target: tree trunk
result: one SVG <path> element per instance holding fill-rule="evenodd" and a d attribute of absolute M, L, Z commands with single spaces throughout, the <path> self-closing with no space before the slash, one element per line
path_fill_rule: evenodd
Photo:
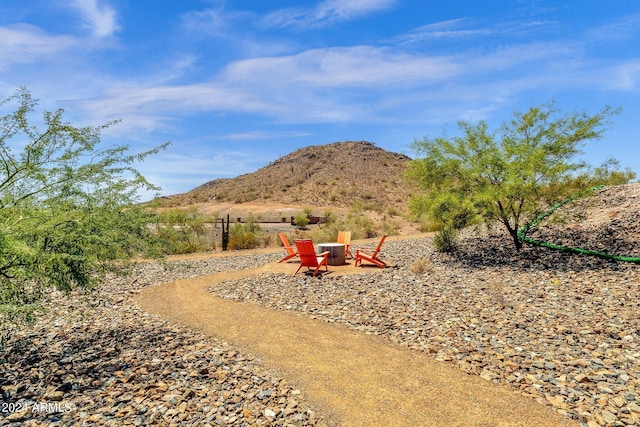
<path fill-rule="evenodd" d="M 523 245 L 521 240 L 519 239 L 517 231 L 518 231 L 517 225 L 516 227 L 512 227 L 508 220 L 504 219 L 502 220 L 503 224 L 504 224 L 513 240 L 515 248 L 519 252 Z"/>
<path fill-rule="evenodd" d="M 510 233 L 513 239 L 516 250 L 519 252 L 523 245 L 517 234 L 517 231 L 513 232 L 510 229 Z"/>

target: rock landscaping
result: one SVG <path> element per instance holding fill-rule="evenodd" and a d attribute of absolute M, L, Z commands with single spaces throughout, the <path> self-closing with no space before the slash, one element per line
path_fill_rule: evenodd
<path fill-rule="evenodd" d="M 193 262 L 145 263 L 136 265 L 131 276 L 111 277 L 96 291 L 90 294 L 54 295 L 47 307 L 48 311 L 33 328 L 21 329 L 10 337 L 0 363 L 1 425 L 17 426 L 54 425 L 64 426 L 91 425 L 133 426 L 142 425 L 211 425 L 289 425 L 293 426 L 324 425 L 324 420 L 302 402 L 303 393 L 266 369 L 257 361 L 242 354 L 226 343 L 168 323 L 141 311 L 131 304 L 132 295 L 144 286 L 226 270 L 247 268 L 273 261 L 279 253 L 244 257 L 224 257 Z"/>
<path fill-rule="evenodd" d="M 490 381 L 510 385 L 514 390 L 553 408 L 586 427 L 640 425 L 640 265 L 527 246 L 516 254 L 508 237 L 491 232 L 480 235 L 469 232 L 461 237 L 458 250 L 452 254 L 434 253 L 430 237 L 385 241 L 382 256 L 396 266 L 374 275 L 308 277 L 267 274 L 213 285 L 209 289 L 214 295 L 347 325 L 366 334 L 376 334 Z M 213 273 L 255 267 L 278 260 L 281 252 L 135 265 L 131 276 L 111 277 L 94 294 L 53 295 L 46 314 L 33 329 L 21 329 L 10 337 L 0 363 L 0 390 L 4 412 L 0 413 L 0 425 L 294 425 L 324 425 L 327 421 L 305 404 L 304 393 L 226 343 L 171 324 L 143 312 L 131 303 L 132 296 L 145 286 Z M 562 244 L 589 245 L 596 250 L 608 249 L 617 234 L 624 241 L 615 248 L 640 257 L 639 199 L 624 210 L 609 201 L 621 193 L 615 189 L 597 192 L 591 206 L 600 206 L 600 221 L 581 220 L 568 237 L 566 223 L 550 223 L 536 231 L 548 239 L 563 239 Z M 575 206 L 566 206 L 564 218 L 575 218 Z M 629 186 L 626 201 L 639 187 Z"/>
<path fill-rule="evenodd" d="M 466 232 L 460 240 L 458 251 L 451 255 L 434 253 L 428 238 L 385 243 L 383 256 L 398 266 L 378 276 L 325 277 L 320 280 L 307 277 L 293 278 L 271 275 L 212 286 L 209 291 L 219 296 L 299 313 L 332 322 L 340 322 L 368 334 L 383 335 L 414 350 L 427 352 L 437 359 L 457 364 L 464 372 L 480 376 L 488 381 L 507 383 L 521 393 L 531 397 L 588 426 L 613 425 L 640 425 L 640 265 L 527 246 L 517 254 L 504 234 L 486 233 L 482 237 Z M 601 251 L 611 247 L 640 256 L 640 221 L 635 207 L 640 187 L 628 186 L 622 196 L 619 188 L 601 190 L 591 199 L 563 208 L 563 218 L 573 218 L 589 203 L 597 219 L 570 225 L 572 235 L 566 236 L 564 221 L 541 226 L 534 234 L 569 245 L 578 245 Z M 620 243 L 612 244 L 613 236 L 619 236 Z"/>

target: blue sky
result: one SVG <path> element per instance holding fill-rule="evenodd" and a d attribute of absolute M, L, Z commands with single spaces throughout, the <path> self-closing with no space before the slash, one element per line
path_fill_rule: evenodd
<path fill-rule="evenodd" d="M 596 166 L 611 156 L 640 174 L 640 2 L 633 0 L 506 0 L 502 1 L 368 0 L 271 1 L 161 0 L 0 0 L 0 97 L 4 99 L 25 85 L 47 110 L 64 107 L 67 119 L 77 125 L 100 124 L 119 118 L 121 123 L 102 134 L 105 143 L 127 144 L 136 152 L 172 140 L 171 148 L 137 167 L 167 195 L 185 192 L 212 179 L 249 173 L 301 147 L 350 140 L 368 140 L 387 150 L 415 156 L 410 147 L 416 138 L 456 135 L 458 120 L 485 120 L 493 130 L 514 113 L 553 100 L 562 112 L 584 111 L 595 114 L 606 105 L 623 108 L 603 140 L 587 145 L 585 159 Z"/>

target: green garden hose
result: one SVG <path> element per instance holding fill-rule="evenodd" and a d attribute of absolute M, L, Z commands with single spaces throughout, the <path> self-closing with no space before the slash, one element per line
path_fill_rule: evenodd
<path fill-rule="evenodd" d="M 518 238 L 523 241 L 530 244 L 551 249 L 570 252 L 590 255 L 620 261 L 627 262 L 640 263 L 640 257 L 621 256 L 599 251 L 594 251 L 581 248 L 569 247 L 536 240 L 525 236 L 527 232 L 541 221 L 550 215 L 562 206 L 598 189 L 603 188 L 605 186 L 599 185 L 587 189 L 558 203 L 546 212 L 540 215 L 517 232 Z"/>

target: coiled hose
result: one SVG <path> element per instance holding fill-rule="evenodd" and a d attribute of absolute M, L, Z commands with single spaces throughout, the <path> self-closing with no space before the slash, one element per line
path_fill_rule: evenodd
<path fill-rule="evenodd" d="M 588 250 L 581 248 L 569 247 L 540 241 L 530 238 L 525 235 L 531 228 L 535 226 L 541 221 L 553 213 L 562 206 L 586 195 L 598 189 L 605 188 L 602 184 L 587 189 L 558 203 L 546 212 L 540 215 L 517 232 L 518 238 L 522 241 L 536 246 L 549 248 L 551 249 L 570 252 L 590 255 L 608 259 L 626 262 L 640 263 L 640 257 L 622 256 L 599 251 Z"/>

